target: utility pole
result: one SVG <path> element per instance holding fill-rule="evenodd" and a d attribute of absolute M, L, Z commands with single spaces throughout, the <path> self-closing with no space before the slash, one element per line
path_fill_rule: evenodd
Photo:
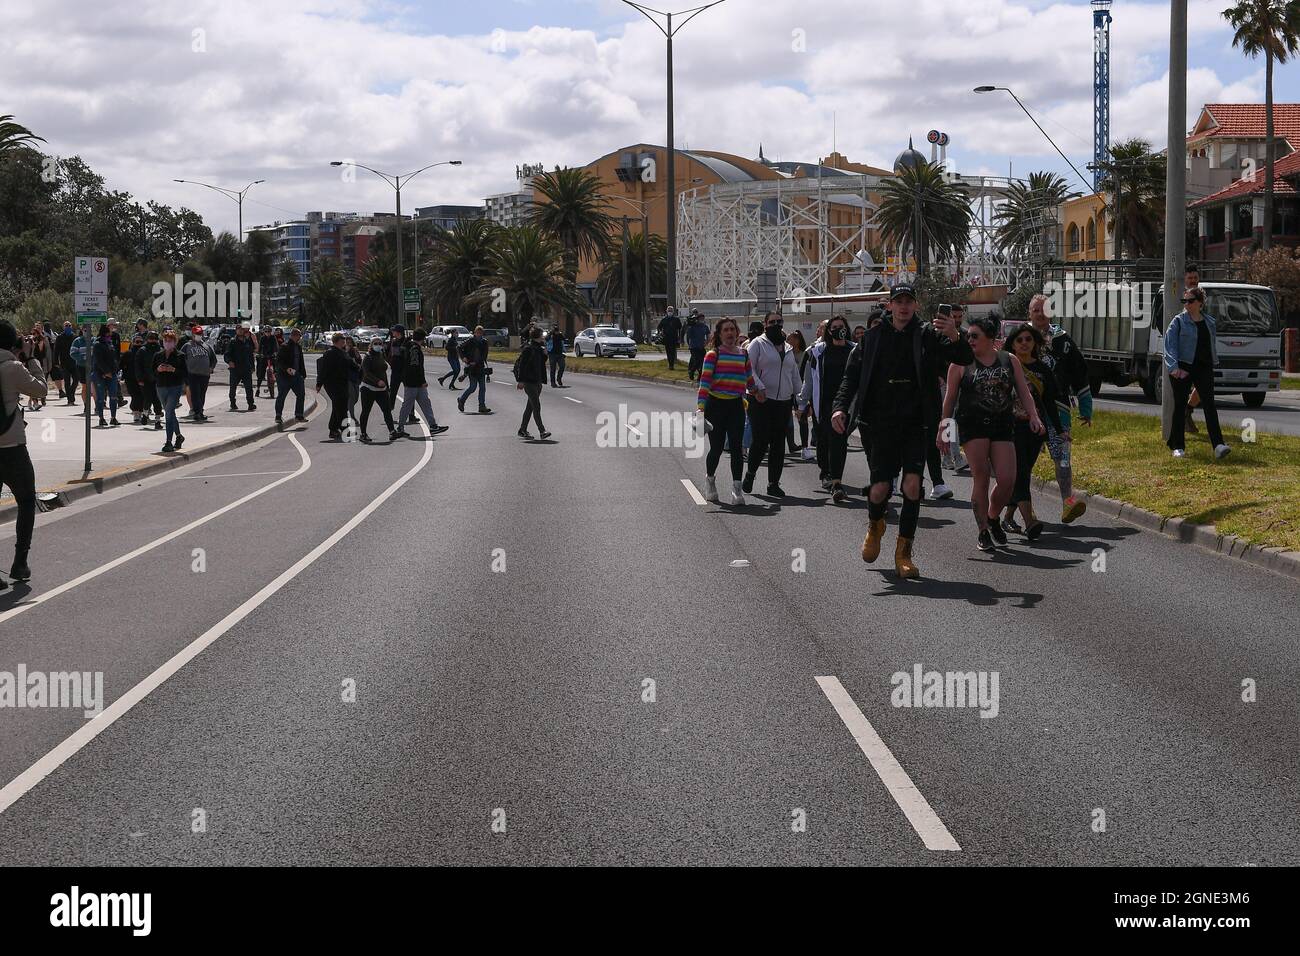
<path fill-rule="evenodd" d="M 627 323 L 630 300 L 628 285 L 628 248 L 630 240 L 627 215 L 622 215 L 622 279 L 621 296 L 623 304 L 623 311 L 621 315 L 621 325 Z"/>
<path fill-rule="evenodd" d="M 1176 305 L 1181 299 L 1181 285 L 1185 264 L 1186 170 L 1186 129 L 1187 0 L 1172 0 L 1170 18 L 1169 76 L 1166 182 L 1166 212 L 1163 286 L 1165 324 L 1175 313 Z M 1169 376 L 1162 360 L 1162 426 L 1167 439 L 1172 422 L 1173 399 Z"/>

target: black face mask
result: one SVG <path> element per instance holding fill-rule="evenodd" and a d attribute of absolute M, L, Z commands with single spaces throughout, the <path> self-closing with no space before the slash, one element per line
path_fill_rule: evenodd
<path fill-rule="evenodd" d="M 782 327 L 775 325 L 767 327 L 766 334 L 770 341 L 777 345 L 783 344 L 786 337 Z"/>
<path fill-rule="evenodd" d="M 846 339 L 848 335 L 848 330 L 841 326 L 842 327 L 835 327 L 830 334 L 832 339 L 834 339 L 838 341 Z"/>

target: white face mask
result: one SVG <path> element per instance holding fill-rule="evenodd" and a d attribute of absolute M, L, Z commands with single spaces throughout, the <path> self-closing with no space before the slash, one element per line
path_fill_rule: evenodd
<path fill-rule="evenodd" d="M 383 348 L 382 344 L 375 343 L 371 345 L 371 349 L 375 352 L 381 352 Z"/>

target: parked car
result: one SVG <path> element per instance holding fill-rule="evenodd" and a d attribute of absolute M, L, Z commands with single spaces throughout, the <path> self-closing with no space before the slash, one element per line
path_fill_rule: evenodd
<path fill-rule="evenodd" d="M 609 326 L 598 326 L 583 330 L 574 338 L 574 353 L 578 358 L 589 354 L 598 357 L 608 357 L 623 355 L 633 359 L 636 355 L 637 345 L 624 330 Z"/>
<path fill-rule="evenodd" d="M 510 344 L 510 337 L 509 330 L 505 328 L 494 329 L 490 328 L 485 328 L 484 333 L 484 337 L 490 346 L 496 348 L 508 348 Z"/>
<path fill-rule="evenodd" d="M 217 355 L 224 355 L 228 342 L 235 336 L 235 326 L 215 325 L 205 328 L 205 341 L 212 346 Z"/>
<path fill-rule="evenodd" d="M 426 345 L 435 348 L 445 348 L 448 336 L 454 331 L 457 336 L 459 342 L 463 342 L 472 337 L 472 331 L 461 325 L 445 325 L 443 326 L 436 326 L 432 328 L 426 340 Z"/>

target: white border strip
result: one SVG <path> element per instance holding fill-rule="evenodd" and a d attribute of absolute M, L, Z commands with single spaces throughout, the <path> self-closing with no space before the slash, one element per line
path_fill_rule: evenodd
<path fill-rule="evenodd" d="M 690 479 L 684 478 L 680 481 L 688 492 L 696 505 L 703 506 L 707 504 L 706 500 L 699 491 Z"/>

